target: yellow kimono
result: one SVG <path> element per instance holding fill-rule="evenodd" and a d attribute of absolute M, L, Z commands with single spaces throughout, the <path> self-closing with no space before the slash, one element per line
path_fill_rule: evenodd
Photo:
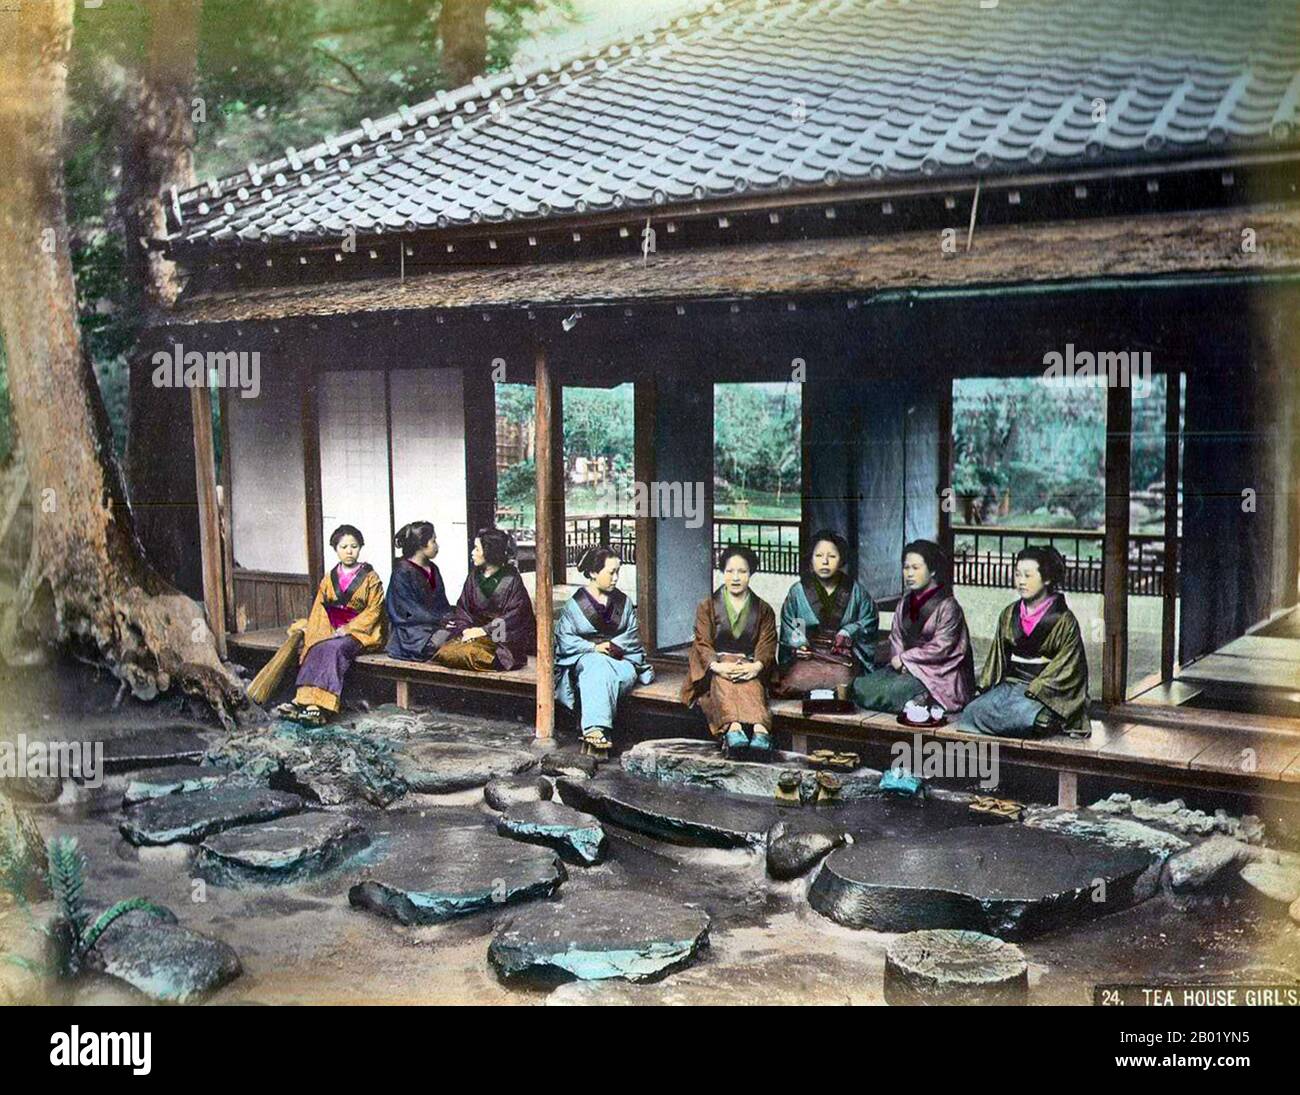
<path fill-rule="evenodd" d="M 346 586 L 342 586 L 342 566 L 336 566 L 322 579 L 309 618 L 295 622 L 290 629 L 304 630 L 304 641 L 294 703 L 305 706 L 314 705 L 328 712 L 338 712 L 344 676 L 358 654 L 382 648 L 384 640 L 384 598 L 382 582 L 369 564 L 361 563 Z M 344 635 L 335 634 L 340 627 Z"/>

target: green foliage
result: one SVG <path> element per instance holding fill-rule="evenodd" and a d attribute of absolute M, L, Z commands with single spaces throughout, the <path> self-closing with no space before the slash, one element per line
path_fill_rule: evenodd
<path fill-rule="evenodd" d="M 75 838 L 57 836 L 48 845 L 48 880 L 56 904 L 56 913 L 50 934 L 53 945 L 53 973 L 63 977 L 76 977 L 84 967 L 84 962 L 103 934 L 118 919 L 129 912 L 140 910 L 160 918 L 170 918 L 170 912 L 158 904 L 139 897 L 117 902 L 99 915 L 92 925 L 86 909 L 84 891 L 87 862 Z"/>
<path fill-rule="evenodd" d="M 503 507 L 520 508 L 526 504 L 531 508 L 534 498 L 536 469 L 534 460 L 527 459 L 509 466 L 499 475 L 497 493 L 498 504 Z"/>
<path fill-rule="evenodd" d="M 788 494 L 797 498 L 801 481 L 800 397 L 798 384 L 745 383 L 714 385 L 714 473 L 730 485 L 733 494 L 751 490 L 773 492 L 778 506 Z"/>

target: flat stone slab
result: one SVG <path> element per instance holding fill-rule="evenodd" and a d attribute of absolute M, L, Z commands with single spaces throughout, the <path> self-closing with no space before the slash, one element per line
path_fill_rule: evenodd
<path fill-rule="evenodd" d="M 497 830 L 500 835 L 553 848 L 568 862 L 589 866 L 603 862 L 608 846 L 605 830 L 598 819 L 560 803 L 540 801 L 514 805 L 497 821 Z"/>
<path fill-rule="evenodd" d="M 207 741 L 194 729 L 183 727 L 157 727 L 132 732 L 118 737 L 106 739 L 104 743 L 104 766 L 107 772 L 118 772 L 198 761 L 209 747 Z"/>
<path fill-rule="evenodd" d="M 501 777 L 490 781 L 484 788 L 484 798 L 489 807 L 499 812 L 504 812 L 514 805 L 552 800 L 555 786 L 550 778 L 526 772 L 520 775 Z"/>
<path fill-rule="evenodd" d="M 129 808 L 120 826 L 121 834 L 133 845 L 164 845 L 178 842 L 197 843 L 214 834 L 234 827 L 268 821 L 298 812 L 303 807 L 303 800 L 292 793 L 251 786 L 225 784 L 214 788 L 160 797 Z"/>
<path fill-rule="evenodd" d="M 779 820 L 800 818 L 805 825 L 820 817 L 828 825 L 861 840 L 961 826 L 1005 824 L 970 813 L 964 802 L 913 799 L 879 795 L 831 805 L 781 806 L 773 798 L 742 796 L 680 784 L 645 779 L 611 767 L 589 782 L 560 779 L 556 785 L 563 803 L 606 821 L 672 842 L 717 847 L 765 846 L 770 828 Z"/>
<path fill-rule="evenodd" d="M 237 977 L 243 971 L 238 956 L 229 945 L 219 940 L 161 920 L 149 921 L 133 916 L 109 928 L 97 945 L 95 965 L 104 972 L 127 983 L 153 999 L 166 1002 L 187 1003 L 200 1000 Z"/>
<path fill-rule="evenodd" d="M 200 846 L 195 866 L 202 877 L 217 884 L 236 884 L 240 883 L 279 884 L 296 881 L 331 869 L 368 843 L 364 829 L 356 820 L 343 814 L 325 813 L 303 813 L 255 825 L 239 826 L 208 837 Z"/>
<path fill-rule="evenodd" d="M 442 794 L 483 786 L 493 779 L 517 774 L 536 767 L 539 758 L 524 750 L 502 747 L 498 748 L 474 743 L 421 740 L 414 740 L 403 744 L 396 756 L 396 771 L 412 790 L 425 793 Z"/>
<path fill-rule="evenodd" d="M 562 863 L 553 850 L 499 836 L 485 821 L 468 820 L 463 813 L 451 819 L 434 816 L 442 811 L 429 811 L 425 818 L 415 814 L 384 818 L 394 827 L 387 833 L 371 832 L 382 860 L 368 871 L 369 876 L 350 887 L 349 903 L 411 925 L 433 924 L 553 893 L 567 877 Z"/>
<path fill-rule="evenodd" d="M 543 755 L 540 766 L 542 774 L 557 777 L 565 777 L 577 780 L 594 777 L 599 769 L 599 763 L 594 757 L 569 749 L 559 749 Z"/>
<path fill-rule="evenodd" d="M 216 767 L 183 764 L 147 769 L 131 777 L 123 798 L 123 806 L 127 807 L 167 795 L 211 789 L 217 786 L 229 777 L 229 773 Z"/>
<path fill-rule="evenodd" d="M 907 933 L 893 942 L 887 951 L 884 984 L 885 1000 L 892 1005 L 957 1005 L 980 1004 L 1017 1005 L 1026 1003 L 1028 992 L 1028 965 L 1022 951 L 1013 944 L 979 932 L 939 929 Z"/>
<path fill-rule="evenodd" d="M 564 804 L 610 822 L 672 842 L 719 847 L 761 846 L 779 811 L 774 802 L 721 794 L 700 789 L 642 779 L 617 769 L 608 769 L 593 780 L 579 781 L 562 778 L 557 781 L 557 789 Z"/>
<path fill-rule="evenodd" d="M 716 744 L 692 739 L 660 739 L 638 743 L 623 753 L 620 762 L 624 771 L 644 779 L 758 797 L 774 797 L 781 772 L 790 768 L 801 772 L 801 798 L 810 802 L 815 794 L 816 769 L 811 767 L 805 754 L 791 752 L 773 751 L 769 760 L 763 761 L 724 758 Z M 845 801 L 878 795 L 881 771 L 861 767 L 852 771 L 835 771 L 843 786 L 839 797 Z"/>
<path fill-rule="evenodd" d="M 509 917 L 489 946 L 489 960 L 504 978 L 532 977 L 544 980 L 595 980 L 618 979 L 635 982 L 655 981 L 693 962 L 701 948 L 708 945 L 709 914 L 653 893 L 628 891 L 583 892 L 556 902 L 539 902 Z"/>
<path fill-rule="evenodd" d="M 1266 862 L 1248 863 L 1240 872 L 1240 878 L 1265 898 L 1287 908 L 1300 900 L 1300 870 L 1292 866 Z"/>
<path fill-rule="evenodd" d="M 1136 884 L 1152 864 L 1151 854 L 1135 849 L 1118 849 L 1015 825 L 947 830 L 872 841 L 856 841 L 829 854 L 809 891 L 809 904 L 820 913 L 845 926 L 895 932 L 942 928 L 973 930 L 1005 939 L 1023 939 L 1122 909 L 1136 902 Z"/>

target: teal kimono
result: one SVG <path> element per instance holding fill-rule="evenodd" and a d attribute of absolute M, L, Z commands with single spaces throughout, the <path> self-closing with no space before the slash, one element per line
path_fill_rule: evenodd
<path fill-rule="evenodd" d="M 795 659 L 795 651 L 799 646 L 810 645 L 815 635 L 831 642 L 840 631 L 847 635 L 853 655 L 861 672 L 869 672 L 874 666 L 879 617 L 874 601 L 861 584 L 840 572 L 835 589 L 829 595 L 816 575 L 806 575 L 791 587 L 782 605 L 777 660 L 782 667 L 789 666 Z"/>
<path fill-rule="evenodd" d="M 604 606 L 584 588 L 578 590 L 560 613 L 555 626 L 555 695 L 558 702 L 573 710 L 579 703 L 581 730 L 612 728 L 618 701 L 637 684 L 647 684 L 654 680 L 654 670 L 646 658 L 639 634 L 635 607 L 627 596 L 618 590 L 611 590 Z M 613 655 L 596 652 L 596 644 L 609 641 L 612 645 Z"/>

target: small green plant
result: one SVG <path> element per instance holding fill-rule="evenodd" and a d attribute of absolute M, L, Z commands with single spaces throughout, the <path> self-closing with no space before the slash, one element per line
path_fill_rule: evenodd
<path fill-rule="evenodd" d="M 140 910 L 162 919 L 171 918 L 169 910 L 147 899 L 138 897 L 117 902 L 101 913 L 92 923 L 85 905 L 84 893 L 86 860 L 75 838 L 57 837 L 50 842 L 48 852 L 48 871 L 49 885 L 56 904 L 55 918 L 49 930 L 53 973 L 62 978 L 75 978 L 84 969 L 85 961 L 104 933 L 118 919 L 129 912 Z"/>

